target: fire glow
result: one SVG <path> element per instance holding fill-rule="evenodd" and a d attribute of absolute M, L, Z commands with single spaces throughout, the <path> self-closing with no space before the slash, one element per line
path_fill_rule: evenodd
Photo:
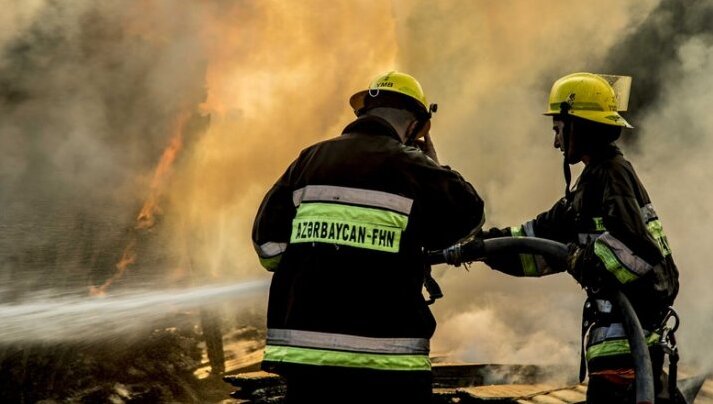
<path fill-rule="evenodd" d="M 175 120 L 169 145 L 164 150 L 151 180 L 149 194 L 136 218 L 136 223 L 130 239 L 115 267 L 115 273 L 100 286 L 90 286 L 90 296 L 105 296 L 107 288 L 118 280 L 122 278 L 128 267 L 136 262 L 137 256 L 136 248 L 138 243 L 136 231 L 148 231 L 156 225 L 156 218 L 161 212 L 160 201 L 171 173 L 173 165 L 177 157 L 183 148 L 183 135 L 186 124 L 190 116 L 190 112 L 182 112 Z"/>

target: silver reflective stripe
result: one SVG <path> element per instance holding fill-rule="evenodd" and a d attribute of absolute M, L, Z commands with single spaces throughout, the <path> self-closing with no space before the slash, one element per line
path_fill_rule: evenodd
<path fill-rule="evenodd" d="M 653 268 L 650 264 L 633 253 L 624 243 L 612 236 L 609 232 L 606 232 L 599 237 L 599 240 L 605 244 L 614 254 L 621 263 L 628 269 L 637 275 L 642 276 L 649 272 Z"/>
<path fill-rule="evenodd" d="M 612 304 L 610 301 L 602 299 L 596 299 L 595 302 L 597 306 L 598 311 L 602 313 L 611 313 L 612 309 Z"/>
<path fill-rule="evenodd" d="M 585 245 L 592 241 L 596 240 L 602 233 L 579 233 L 578 236 L 578 240 L 580 245 Z"/>
<path fill-rule="evenodd" d="M 627 338 L 625 330 L 622 323 L 613 323 L 606 327 L 600 327 L 594 328 L 590 331 L 588 339 L 588 346 L 600 343 L 606 340 L 617 339 L 625 339 Z M 645 337 L 651 336 L 651 331 L 643 330 Z"/>
<path fill-rule="evenodd" d="M 549 266 L 547 262 L 542 255 L 533 255 L 534 257 L 536 267 L 539 275 L 546 275 L 551 274 L 556 272 Z M 532 220 L 527 222 L 522 225 L 524 236 L 529 237 L 536 237 L 534 229 L 534 220 Z"/>
<path fill-rule="evenodd" d="M 364 189 L 334 186 L 320 185 L 310 185 L 293 192 L 293 203 L 297 206 L 304 201 L 341 202 L 374 207 L 384 208 L 401 213 L 409 214 L 413 204 L 413 200 L 402 196 L 385 192 Z"/>
<path fill-rule="evenodd" d="M 523 224 L 524 235 L 528 237 L 536 237 L 534 230 L 534 221 L 529 221 Z"/>
<path fill-rule="evenodd" d="M 428 354 L 430 349 L 429 339 L 420 338 L 375 338 L 342 334 L 337 334 L 309 331 L 282 329 L 268 329 L 267 338 L 267 345 L 283 345 L 296 347 L 315 348 L 333 350 L 383 354 Z"/>
<path fill-rule="evenodd" d="M 288 243 L 268 242 L 258 246 L 256 244 L 256 248 L 258 255 L 262 258 L 268 258 L 276 256 L 282 253 L 286 250 Z"/>
<path fill-rule="evenodd" d="M 340 202 L 388 209 L 400 213 L 409 214 L 413 204 L 413 200 L 402 196 L 385 192 L 355 188 L 321 185 L 309 185 L 293 192 L 293 201 L 295 206 L 299 206 L 301 202 L 306 201 Z"/>
<path fill-rule="evenodd" d="M 653 220 L 658 219 L 656 212 L 651 203 L 650 203 L 639 209 L 641 210 L 641 214 L 644 221 L 644 223 L 649 223 L 648 222 Z"/>

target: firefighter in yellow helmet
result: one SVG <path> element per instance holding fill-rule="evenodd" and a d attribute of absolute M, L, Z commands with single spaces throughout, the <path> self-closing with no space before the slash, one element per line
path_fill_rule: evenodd
<path fill-rule="evenodd" d="M 585 73 L 573 73 L 557 80 L 551 90 L 545 115 L 553 116 L 554 147 L 563 152 L 566 183 L 565 196 L 550 209 L 524 224 L 504 229 L 492 228 L 483 237 L 524 236 L 545 238 L 568 244 L 571 248 L 567 268 L 551 267 L 544 257 L 536 255 L 502 256 L 491 257 L 485 262 L 495 269 L 516 276 L 543 276 L 567 270 L 587 292 L 582 326 L 583 345 L 581 379 L 589 372 L 587 403 L 634 403 L 634 379 L 633 362 L 619 312 L 608 293 L 613 290 L 621 290 L 631 301 L 642 325 L 652 358 L 656 391 L 665 396 L 667 392 L 662 381 L 663 352 L 659 344 L 664 319 L 678 292 L 678 273 L 662 223 L 643 185 L 629 162 L 614 143 L 619 137 L 623 128 L 632 127 L 619 112 L 625 109 L 621 97 L 628 97 L 628 89 L 619 96 L 613 87 L 626 78 Z M 583 161 L 585 166 L 574 188 L 570 191 L 569 166 Z M 661 396 L 656 402 L 666 402 Z"/>
<path fill-rule="evenodd" d="M 265 197 L 254 222 L 253 241 L 262 265 L 273 273 L 267 315 L 267 339 L 262 369 L 278 373 L 287 379 L 287 403 L 375 403 L 390 402 L 428 403 L 431 395 L 431 368 L 429 358 L 429 342 L 436 325 L 421 291 L 429 272 L 424 251 L 446 247 L 480 227 L 483 220 L 483 202 L 473 187 L 456 172 L 438 164 L 429 133 L 431 114 L 436 110 L 427 101 L 421 86 L 412 76 L 399 72 L 389 72 L 376 78 L 367 89 L 352 96 L 349 102 L 358 118 L 346 126 L 341 135 L 305 148 Z"/>

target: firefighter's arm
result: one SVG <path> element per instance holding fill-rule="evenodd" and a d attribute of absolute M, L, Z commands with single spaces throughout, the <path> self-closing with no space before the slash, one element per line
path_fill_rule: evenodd
<path fill-rule="evenodd" d="M 433 223 L 441 228 L 431 233 L 435 236 L 433 241 L 435 245 L 431 245 L 429 249 L 444 248 L 473 233 L 479 231 L 485 221 L 484 202 L 473 186 L 462 177 L 459 173 L 445 166 L 441 169 L 449 170 L 448 180 L 442 182 L 442 188 L 436 196 L 444 198 L 442 206 L 438 209 L 440 217 L 431 217 L 438 222 Z"/>
<path fill-rule="evenodd" d="M 292 187 L 290 181 L 291 174 L 295 169 L 296 163 L 293 163 L 283 175 L 266 194 L 260 206 L 254 221 L 252 235 L 253 244 L 262 266 L 269 271 L 274 271 L 279 265 L 283 254 L 287 248 L 290 239 L 291 229 L 291 223 L 296 213 L 292 195 Z"/>
<path fill-rule="evenodd" d="M 567 240 L 568 233 L 572 227 L 569 206 L 565 200 L 560 200 L 548 211 L 539 214 L 536 218 L 521 225 L 500 229 L 494 227 L 482 234 L 482 238 L 509 237 L 536 237 L 559 241 Z M 533 254 L 520 254 L 518 255 L 499 255 L 488 257 L 484 262 L 493 269 L 513 276 L 526 277 L 539 277 L 561 272 L 566 269 L 552 266 L 544 256 Z"/>

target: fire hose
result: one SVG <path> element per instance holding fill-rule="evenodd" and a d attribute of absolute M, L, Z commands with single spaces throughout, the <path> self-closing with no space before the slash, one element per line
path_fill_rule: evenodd
<path fill-rule="evenodd" d="M 484 240 L 476 238 L 469 239 L 442 250 L 430 252 L 428 257 L 431 264 L 443 263 L 458 266 L 466 262 L 481 261 L 490 256 L 501 254 L 534 254 L 543 255 L 560 264 L 564 264 L 567 258 L 568 252 L 567 246 L 561 243 L 545 239 L 530 237 L 502 237 Z M 636 314 L 629 300 L 621 291 L 615 290 L 612 294 L 612 299 L 621 312 L 622 320 L 634 361 L 636 396 L 636 404 L 654 403 L 654 381 L 651 361 L 643 330 Z"/>

